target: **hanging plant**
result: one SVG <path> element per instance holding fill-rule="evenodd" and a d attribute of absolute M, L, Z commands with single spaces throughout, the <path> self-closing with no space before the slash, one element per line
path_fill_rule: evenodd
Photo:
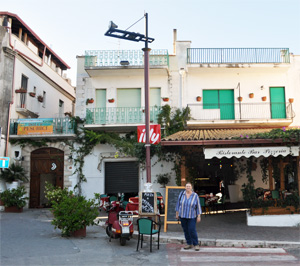
<path fill-rule="evenodd" d="M 197 96 L 196 99 L 199 103 L 202 99 L 202 97 L 201 96 Z"/>
<path fill-rule="evenodd" d="M 169 101 L 169 97 L 164 97 L 162 98 L 164 102 L 168 102 Z"/>
<path fill-rule="evenodd" d="M 43 96 L 39 95 L 37 98 L 39 102 L 43 102 Z"/>
<path fill-rule="evenodd" d="M 268 178 L 269 177 L 268 173 L 267 169 L 268 171 L 268 159 L 266 158 L 264 158 L 260 160 L 260 165 L 261 169 L 262 179 L 263 183 L 267 184 Z"/>
<path fill-rule="evenodd" d="M 110 98 L 112 99 L 108 99 L 109 104 L 110 103 L 114 103 L 115 99 L 114 101 L 114 98 Z"/>
<path fill-rule="evenodd" d="M 36 93 L 34 92 L 29 92 L 29 94 L 31 97 L 35 97 L 36 95 Z"/>
<path fill-rule="evenodd" d="M 27 93 L 27 89 L 21 88 L 14 91 L 17 93 Z"/>
<path fill-rule="evenodd" d="M 294 98 L 289 98 L 289 103 L 293 103 L 294 102 Z"/>
<path fill-rule="evenodd" d="M 239 95 L 238 100 L 239 101 L 241 101 L 239 102 L 243 101 L 243 97 L 240 97 Z"/>
<path fill-rule="evenodd" d="M 88 98 L 86 101 L 86 105 L 90 103 L 94 103 L 94 99 L 92 98 Z"/>
<path fill-rule="evenodd" d="M 267 99 L 266 95 L 265 97 L 264 95 L 262 98 L 262 101 L 266 101 Z"/>
<path fill-rule="evenodd" d="M 250 93 L 249 96 L 249 98 L 254 98 L 254 93 Z"/>

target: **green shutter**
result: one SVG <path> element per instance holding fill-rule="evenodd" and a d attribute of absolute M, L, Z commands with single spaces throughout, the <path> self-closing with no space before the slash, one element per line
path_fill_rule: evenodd
<path fill-rule="evenodd" d="M 221 120 L 231 120 L 235 118 L 234 109 L 234 91 L 232 90 L 219 90 L 220 108 L 220 116 Z"/>
<path fill-rule="evenodd" d="M 274 119 L 286 118 L 285 99 L 285 89 L 282 87 L 271 87 L 270 89 L 270 93 L 271 111 L 271 118 Z"/>
<path fill-rule="evenodd" d="M 141 107 L 141 89 L 139 88 L 129 88 L 123 89 L 117 89 L 117 107 Z"/>
<path fill-rule="evenodd" d="M 106 89 L 96 89 L 96 107 L 99 108 L 106 108 Z"/>
<path fill-rule="evenodd" d="M 217 90 L 203 90 L 203 109 L 219 109 L 219 91 Z"/>
<path fill-rule="evenodd" d="M 161 106 L 161 89 L 159 88 L 150 88 L 150 106 L 159 106 L 157 107 Z"/>

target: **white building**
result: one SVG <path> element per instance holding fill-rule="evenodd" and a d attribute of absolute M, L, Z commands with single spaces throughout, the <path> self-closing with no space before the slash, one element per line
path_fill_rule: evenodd
<path fill-rule="evenodd" d="M 0 117 L 1 137 L 1 145 L 0 156 L 10 157 L 12 163 L 18 159 L 27 172 L 30 180 L 26 185 L 29 192 L 31 207 L 41 206 L 44 188 L 44 182 L 52 180 L 54 184 L 62 186 L 68 184 L 68 170 L 65 164 L 60 165 L 56 162 L 58 157 L 64 161 L 67 151 L 63 149 L 66 145 L 61 145 L 61 140 L 74 136 L 73 128 L 69 118 L 65 117 L 65 113 L 72 115 L 74 111 L 75 99 L 75 90 L 66 74 L 66 70 L 70 68 L 18 15 L 7 12 L 0 12 L 0 93 L 1 113 Z M 45 140 L 46 137 L 52 141 L 48 146 L 35 147 L 28 142 L 23 148 L 18 145 L 10 145 L 9 140 L 17 141 L 21 139 L 36 141 Z M 48 165 L 57 164 L 56 170 L 52 170 Z M 58 156 L 54 161 L 53 156 Z"/>
<path fill-rule="evenodd" d="M 227 169 L 230 176 L 235 158 L 225 156 L 217 165 L 218 171 L 206 169 L 210 163 L 205 158 L 205 149 L 220 147 L 230 149 L 234 147 L 271 147 L 284 146 L 284 142 L 275 145 L 267 141 L 240 140 L 235 142 L 230 138 L 262 132 L 269 132 L 272 128 L 293 127 L 300 126 L 299 107 L 296 103 L 300 101 L 299 84 L 300 86 L 299 71 L 300 57 L 291 54 L 288 48 L 219 48 L 213 49 L 191 48 L 191 42 L 174 40 L 174 50 L 171 56 L 165 50 L 151 51 L 150 58 L 150 105 L 151 123 L 156 123 L 156 116 L 162 105 L 167 104 L 175 108 L 190 107 L 192 119 L 187 122 L 186 130 L 165 138 L 161 144 L 165 146 L 180 146 L 183 151 L 192 153 L 199 160 L 195 167 L 199 173 L 199 188 L 205 187 L 206 192 L 216 192 L 219 178 L 227 178 L 220 168 Z M 76 115 L 86 119 L 85 128 L 97 131 L 112 131 L 122 133 L 136 130 L 136 126 L 144 124 L 144 86 L 143 55 L 142 51 L 86 51 L 86 56 L 78 56 L 76 103 Z M 146 175 L 144 170 L 135 168 L 130 163 L 137 159 L 122 156 L 115 157 L 116 150 L 108 145 L 97 145 L 85 160 L 84 173 L 88 180 L 83 186 L 83 193 L 91 197 L 96 193 L 137 192 L 142 189 L 145 182 Z M 158 163 L 152 167 L 152 179 L 154 190 L 164 192 L 155 181 L 158 173 L 172 171 L 173 163 Z M 261 181 L 260 162 L 264 156 L 257 158 L 253 175 L 257 180 L 256 187 L 274 186 L 274 180 L 268 185 Z M 187 167 L 182 167 L 181 176 L 183 185 L 188 174 Z M 133 170 L 128 174 L 135 177 L 131 179 L 123 174 L 128 170 Z M 243 173 L 244 177 L 236 182 L 241 186 L 246 180 Z M 175 185 L 175 172 L 173 178 L 169 185 Z M 169 102 L 162 101 L 163 97 L 169 97 Z M 93 103 L 85 103 L 90 98 L 94 99 Z M 294 160 L 299 162 L 299 153 Z M 132 188 L 123 187 L 131 183 Z M 75 176 L 72 185 L 76 184 Z M 240 191 L 239 200 L 243 197 Z"/>

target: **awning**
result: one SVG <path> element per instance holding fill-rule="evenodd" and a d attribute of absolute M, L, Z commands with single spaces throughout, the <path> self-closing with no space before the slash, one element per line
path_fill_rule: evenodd
<path fill-rule="evenodd" d="M 212 159 L 213 157 L 220 158 L 224 157 L 229 158 L 235 157 L 237 158 L 244 157 L 248 158 L 252 156 L 257 157 L 263 156 L 266 157 L 272 156 L 276 157 L 280 155 L 285 156 L 291 155 L 294 156 L 299 156 L 299 147 L 297 146 L 293 146 L 289 147 L 285 146 L 280 146 L 276 147 L 251 147 L 243 148 L 245 147 L 235 148 L 208 148 L 204 149 L 205 160 L 206 159 Z"/>

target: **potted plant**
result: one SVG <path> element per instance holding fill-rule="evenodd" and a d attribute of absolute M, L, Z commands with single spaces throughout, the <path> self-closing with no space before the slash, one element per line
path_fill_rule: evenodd
<path fill-rule="evenodd" d="M 169 101 L 169 97 L 162 97 L 162 98 L 164 102 L 168 102 Z"/>
<path fill-rule="evenodd" d="M 265 97 L 264 95 L 262 98 L 262 101 L 266 101 L 267 99 L 266 95 Z"/>
<path fill-rule="evenodd" d="M 72 191 L 69 191 L 70 194 L 62 196 L 61 200 L 57 202 L 53 201 L 52 210 L 53 210 L 54 218 L 51 223 L 57 228 L 61 229 L 62 236 L 77 236 L 86 237 L 86 227 L 95 224 L 94 221 L 98 214 L 98 209 L 94 205 L 94 200 L 87 200 L 85 197 L 77 195 L 73 195 Z"/>
<path fill-rule="evenodd" d="M 26 93 L 27 91 L 28 90 L 21 87 L 21 88 L 14 91 L 17 93 Z"/>
<path fill-rule="evenodd" d="M 108 99 L 109 104 L 110 103 L 114 103 L 115 99 L 114 101 L 114 98 L 110 98 L 112 99 Z"/>
<path fill-rule="evenodd" d="M 37 98 L 39 102 L 43 102 L 43 97 L 44 96 L 40 95 L 38 96 L 37 97 Z"/>
<path fill-rule="evenodd" d="M 241 102 L 243 99 L 244 98 L 239 96 L 238 98 L 238 102 L 239 100 Z"/>
<path fill-rule="evenodd" d="M 29 94 L 31 97 L 35 97 L 36 95 L 36 93 L 34 92 L 29 92 Z"/>
<path fill-rule="evenodd" d="M 156 179 L 157 183 L 158 183 L 164 187 L 168 184 L 171 178 L 171 173 L 166 173 L 162 174 L 155 175 L 157 176 L 157 181 Z"/>
<path fill-rule="evenodd" d="M 250 93 L 249 96 L 249 98 L 254 98 L 254 93 Z"/>
<path fill-rule="evenodd" d="M 289 98 L 289 103 L 293 103 L 294 102 L 294 98 Z"/>
<path fill-rule="evenodd" d="M 57 187 L 56 187 L 50 183 L 46 182 L 45 187 L 45 196 L 48 200 L 50 205 L 51 205 L 54 203 L 58 203 L 62 200 L 64 196 L 70 196 L 70 198 L 73 194 L 73 192 L 69 192 L 67 188 L 61 189 L 63 188 Z"/>
<path fill-rule="evenodd" d="M 202 99 L 201 96 L 197 96 L 196 99 L 199 103 Z"/>
<path fill-rule="evenodd" d="M 6 182 L 6 187 L 9 189 L 18 187 L 19 181 L 28 181 L 28 178 L 26 177 L 24 168 L 20 165 L 17 165 L 13 163 L 13 164 L 10 165 L 9 168 L 4 169 L 0 174 L 0 178 L 5 182 Z"/>
<path fill-rule="evenodd" d="M 87 98 L 86 103 L 86 105 L 90 103 L 94 103 L 94 99 L 92 98 Z"/>
<path fill-rule="evenodd" d="M 3 191 L 5 192 L 0 193 L 0 197 L 4 204 L 5 208 L 5 212 L 22 212 L 23 210 L 23 208 L 26 204 L 26 200 L 28 200 L 28 197 L 25 197 L 26 193 L 25 188 L 24 186 L 21 186 L 15 189 L 10 189 Z"/>

